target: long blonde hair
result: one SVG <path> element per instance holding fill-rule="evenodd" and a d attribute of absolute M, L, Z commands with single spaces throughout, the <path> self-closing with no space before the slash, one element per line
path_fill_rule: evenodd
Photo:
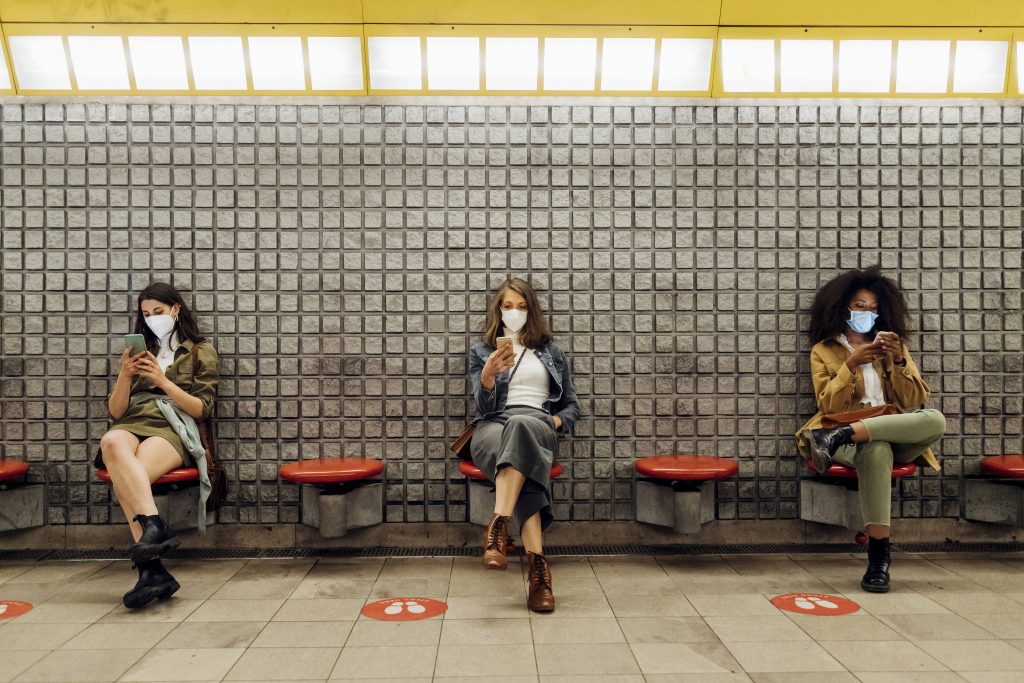
<path fill-rule="evenodd" d="M 484 343 L 491 348 L 496 348 L 496 340 L 504 331 L 501 307 L 506 290 L 513 290 L 526 300 L 528 309 L 527 323 L 519 334 L 519 341 L 525 348 L 539 348 L 552 342 L 552 335 L 535 290 L 528 281 L 518 278 L 511 278 L 500 285 L 488 308 L 483 336 Z"/>

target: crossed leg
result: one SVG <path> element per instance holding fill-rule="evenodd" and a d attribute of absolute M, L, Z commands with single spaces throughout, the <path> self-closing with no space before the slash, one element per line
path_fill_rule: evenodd
<path fill-rule="evenodd" d="M 167 440 L 160 437 L 150 437 L 141 442 L 135 435 L 124 430 L 114 429 L 103 435 L 100 444 L 103 461 L 111 478 L 115 495 L 127 519 L 134 540 L 138 541 L 142 533 L 141 526 L 132 519 L 137 515 L 158 515 L 151 488 L 152 483 L 172 469 L 183 464 L 181 456 Z"/>

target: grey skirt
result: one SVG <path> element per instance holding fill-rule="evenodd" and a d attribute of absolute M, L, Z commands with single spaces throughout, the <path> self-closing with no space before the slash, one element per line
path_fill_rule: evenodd
<path fill-rule="evenodd" d="M 525 406 L 512 406 L 500 414 L 478 423 L 470 447 L 473 462 L 493 482 L 499 470 L 504 467 L 512 467 L 525 476 L 526 480 L 514 508 L 514 516 L 520 525 L 535 514 L 540 513 L 542 529 L 546 529 L 554 519 L 551 507 L 550 472 L 558 446 L 558 438 L 552 417 L 544 411 Z"/>

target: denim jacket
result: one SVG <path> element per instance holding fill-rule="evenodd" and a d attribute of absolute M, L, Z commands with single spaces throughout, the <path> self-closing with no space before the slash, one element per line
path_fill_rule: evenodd
<path fill-rule="evenodd" d="M 557 432 L 564 435 L 570 434 L 573 426 L 580 416 L 580 411 L 571 375 L 568 359 L 558 345 L 553 342 L 533 350 L 547 369 L 552 379 L 550 395 L 544 404 L 546 410 L 553 416 L 558 416 L 562 423 Z M 476 402 L 478 414 L 474 420 L 474 424 L 504 411 L 508 397 L 509 372 L 504 372 L 496 376 L 494 390 L 488 391 L 482 386 L 481 379 L 482 370 L 489 356 L 496 350 L 481 342 L 474 345 L 469 354 L 469 368 L 472 387 Z"/>

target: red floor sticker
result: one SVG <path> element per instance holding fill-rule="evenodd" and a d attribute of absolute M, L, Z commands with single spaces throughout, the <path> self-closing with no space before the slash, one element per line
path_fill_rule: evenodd
<path fill-rule="evenodd" d="M 427 619 L 440 615 L 447 610 L 447 604 L 433 599 L 415 597 L 409 598 L 392 598 L 371 603 L 364 606 L 361 613 L 370 618 L 386 621 L 409 621 Z"/>
<path fill-rule="evenodd" d="M 26 613 L 33 608 L 32 604 L 19 601 L 14 601 L 0 600 L 0 620 L 13 618 Z"/>
<path fill-rule="evenodd" d="M 787 611 L 800 614 L 807 614 L 817 616 L 838 616 L 856 613 L 860 608 L 858 604 L 846 598 L 830 595 L 803 593 L 801 594 L 789 594 L 777 596 L 771 600 L 772 604 L 778 608 Z"/>

